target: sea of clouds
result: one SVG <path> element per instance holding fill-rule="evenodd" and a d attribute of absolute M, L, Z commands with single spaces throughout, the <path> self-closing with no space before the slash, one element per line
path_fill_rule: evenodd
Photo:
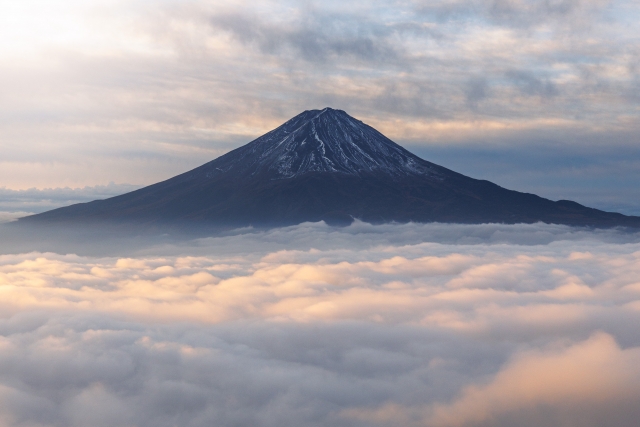
<path fill-rule="evenodd" d="M 596 231 L 551 225 L 371 225 L 358 222 L 347 228 L 334 228 L 318 223 L 267 231 L 247 229 L 221 236 L 190 240 L 169 239 L 142 245 L 94 239 L 103 252 L 89 250 L 14 252 L 5 239 L 0 258 L 0 424 L 7 426 L 483 426 L 635 426 L 640 412 L 640 234 L 618 230 Z"/>

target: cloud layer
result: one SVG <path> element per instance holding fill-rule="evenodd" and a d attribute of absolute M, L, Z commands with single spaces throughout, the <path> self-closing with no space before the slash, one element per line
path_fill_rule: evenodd
<path fill-rule="evenodd" d="M 92 187 L 85 186 L 84 188 L 48 188 L 42 189 L 32 188 L 24 190 L 12 190 L 5 187 L 0 187 L 0 222 L 6 222 L 29 214 L 42 212 L 48 210 L 76 203 L 82 203 L 92 201 L 98 199 L 104 199 L 137 189 L 137 186 L 122 184 L 118 185 L 112 182 L 107 185 L 100 185 Z"/>
<path fill-rule="evenodd" d="M 0 418 L 5 425 L 124 425 L 392 426 L 436 426 L 635 425 L 640 395 L 640 334 L 634 326 L 640 321 L 640 247 L 636 236 L 615 232 L 593 233 L 555 226 L 370 226 L 360 223 L 342 230 L 310 224 L 277 231 L 234 235 L 146 249 L 147 254 L 125 257 L 68 255 L 40 252 L 0 255 L 0 288 L 3 314 L 0 323 Z"/>

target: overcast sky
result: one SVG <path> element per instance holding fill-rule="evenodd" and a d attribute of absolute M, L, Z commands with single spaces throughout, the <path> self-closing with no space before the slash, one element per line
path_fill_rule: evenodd
<path fill-rule="evenodd" d="M 81 201 L 91 192 L 83 187 L 99 186 L 95 194 L 101 196 L 108 184 L 147 185 L 199 165 L 257 137 L 305 109 L 329 107 L 343 109 L 425 158 L 473 177 L 488 179 L 509 188 L 533 192 L 553 199 L 568 198 L 598 207 L 640 214 L 640 30 L 640 5 L 638 1 L 568 0 L 315 1 L 93 0 L 23 0 L 0 2 L 0 184 L 11 207 L 0 210 L 23 211 L 12 202 L 25 195 L 10 190 L 82 187 Z"/>

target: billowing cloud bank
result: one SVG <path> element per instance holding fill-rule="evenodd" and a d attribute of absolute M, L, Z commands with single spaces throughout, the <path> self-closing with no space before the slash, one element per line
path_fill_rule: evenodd
<path fill-rule="evenodd" d="M 460 226 L 412 225 L 376 227 L 357 224 L 341 231 L 310 224 L 278 231 L 205 239 L 187 245 L 161 246 L 135 257 L 93 257 L 40 252 L 0 255 L 0 424 L 10 426 L 468 426 L 633 426 L 640 415 L 640 249 L 637 237 L 614 232 L 592 233 L 554 226 Z"/>

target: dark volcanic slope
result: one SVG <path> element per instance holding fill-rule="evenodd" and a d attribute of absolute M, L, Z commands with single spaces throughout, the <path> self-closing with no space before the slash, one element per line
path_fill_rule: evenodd
<path fill-rule="evenodd" d="M 341 111 L 328 109 L 305 111 L 269 133 L 200 167 L 165 181 L 113 198 L 75 205 L 24 218 L 19 222 L 71 222 L 120 221 L 151 224 L 173 222 L 200 222 L 223 226 L 277 226 L 324 220 L 330 223 L 347 223 L 356 218 L 373 223 L 397 221 L 480 223 L 487 222 L 522 223 L 542 222 L 602 227 L 623 226 L 640 227 L 640 217 L 631 217 L 592 209 L 570 201 L 555 202 L 530 194 L 508 190 L 487 181 L 472 179 L 421 159 L 390 140 L 376 130 Z"/>

